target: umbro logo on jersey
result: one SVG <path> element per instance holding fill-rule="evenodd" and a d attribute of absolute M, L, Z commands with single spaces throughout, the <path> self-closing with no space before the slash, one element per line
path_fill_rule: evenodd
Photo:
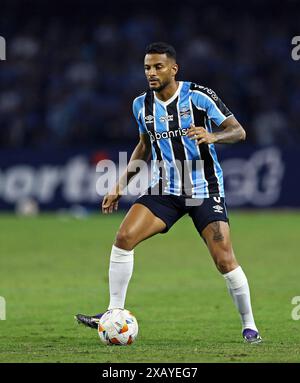
<path fill-rule="evenodd" d="M 145 123 L 148 124 L 155 122 L 154 121 L 154 116 L 150 115 L 146 116 L 145 117 Z"/>
<path fill-rule="evenodd" d="M 214 207 L 213 205 L 214 212 L 221 213 L 223 213 L 223 207 L 219 205 L 215 205 Z"/>
<path fill-rule="evenodd" d="M 162 122 L 173 121 L 173 115 L 168 115 L 164 116 L 162 116 L 158 119 Z"/>
<path fill-rule="evenodd" d="M 165 115 L 167 116 L 162 116 L 158 119 L 162 122 L 173 121 L 174 117 L 173 115 Z M 150 115 L 146 116 L 145 117 L 145 122 L 146 124 L 150 124 L 154 122 L 154 116 Z"/>

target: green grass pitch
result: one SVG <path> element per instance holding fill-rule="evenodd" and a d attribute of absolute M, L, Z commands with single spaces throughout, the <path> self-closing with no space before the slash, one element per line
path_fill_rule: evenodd
<path fill-rule="evenodd" d="M 240 320 L 226 288 L 224 280 L 217 271 L 202 241 L 188 216 L 181 219 L 168 234 L 155 236 L 136 247 L 134 273 L 128 290 L 126 307 L 135 314 L 139 322 L 139 337 L 131 347 L 111 347 L 100 344 L 97 332 L 78 325 L 72 317 L 78 312 L 90 314 L 103 311 L 108 306 L 108 276 L 109 254 L 115 234 L 124 215 L 120 213 L 111 216 L 93 215 L 83 219 L 52 215 L 24 218 L 7 215 L 0 215 L 0 295 L 6 299 L 6 320 L 0 320 L 0 362 L 196 362 L 300 362 L 300 321 L 293 320 L 291 314 L 294 307 L 291 302 L 293 296 L 300 296 L 299 213 L 232 212 L 230 216 L 233 242 L 236 255 L 246 274 L 250 284 L 254 314 L 264 342 L 258 345 L 244 344 L 241 335 Z"/>

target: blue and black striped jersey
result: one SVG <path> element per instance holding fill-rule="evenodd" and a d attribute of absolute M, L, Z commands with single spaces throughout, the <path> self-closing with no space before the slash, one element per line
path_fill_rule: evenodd
<path fill-rule="evenodd" d="M 151 186 L 155 186 L 160 180 L 164 181 L 164 193 L 178 195 L 187 195 L 193 198 L 207 198 L 211 196 L 224 196 L 223 173 L 213 144 L 198 144 L 187 136 L 187 130 L 193 122 L 196 126 L 203 126 L 211 133 L 211 119 L 218 127 L 226 118 L 233 115 L 212 89 L 189 82 L 180 82 L 177 90 L 171 98 L 164 102 L 157 98 L 154 91 L 150 89 L 133 100 L 133 112 L 138 124 L 140 133 L 149 135 L 152 146 L 152 182 Z"/>

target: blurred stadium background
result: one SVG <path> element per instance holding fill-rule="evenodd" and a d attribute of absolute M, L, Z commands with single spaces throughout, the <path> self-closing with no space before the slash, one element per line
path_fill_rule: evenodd
<path fill-rule="evenodd" d="M 289 361 L 299 361 L 299 325 L 291 319 L 291 298 L 299 294 L 299 252 L 297 247 L 299 232 L 300 183 L 298 170 L 300 138 L 300 62 L 292 59 L 292 38 L 300 34 L 299 21 L 300 1 L 191 1 L 127 1 L 63 0 L 57 1 L 9 0 L 0 2 L 0 35 L 6 38 L 6 61 L 0 61 L 0 230 L 1 294 L 7 300 L 7 320 L 0 323 L 0 361 Z M 100 349 L 92 333 L 75 330 L 72 326 L 73 315 L 80 311 L 92 314 L 107 304 L 108 290 L 107 270 L 110 247 L 118 226 L 133 198 L 129 196 L 121 200 L 121 213 L 109 217 L 91 214 L 89 220 L 70 219 L 69 212 L 77 218 L 86 217 L 98 209 L 101 198 L 96 192 L 96 163 L 103 159 L 118 160 L 119 151 L 131 152 L 138 140 L 138 129 L 131 112 L 132 100 L 147 87 L 143 71 L 144 46 L 153 41 L 167 41 L 176 47 L 180 69 L 178 79 L 193 81 L 214 89 L 247 130 L 247 141 L 237 145 L 218 145 L 217 150 L 224 170 L 226 190 L 235 248 L 252 285 L 253 304 L 265 343 L 259 350 L 250 350 L 240 344 L 239 321 L 224 286 L 208 256 L 198 253 L 207 252 L 189 222 L 182 219 L 167 236 L 158 236 L 141 244 L 127 305 L 136 312 L 141 325 L 141 341 L 128 351 Z M 32 219 L 15 217 L 15 213 L 25 215 L 44 213 Z M 200 331 L 195 333 L 192 320 L 199 318 Z M 181 323 L 172 321 L 177 314 Z"/>
<path fill-rule="evenodd" d="M 75 205 L 94 210 L 99 200 L 95 190 L 95 163 L 104 158 L 117 160 L 119 151 L 131 152 L 138 139 L 138 130 L 131 111 L 132 100 L 147 87 L 143 71 L 143 58 L 145 46 L 151 41 L 164 40 L 173 44 L 177 50 L 180 69 L 178 78 L 190 80 L 210 87 L 215 90 L 242 123 L 248 134 L 246 143 L 232 146 L 218 146 L 219 154 L 224 166 L 228 205 L 236 207 L 299 207 L 300 199 L 297 192 L 299 181 L 294 177 L 298 158 L 300 139 L 299 119 L 300 101 L 299 61 L 291 60 L 291 38 L 299 33 L 299 2 L 289 0 L 283 4 L 279 1 L 264 2 L 254 1 L 243 4 L 236 2 L 208 2 L 187 0 L 183 3 L 170 2 L 127 1 L 123 2 L 73 1 L 48 2 L 11 0 L 1 3 L 0 26 L 7 45 L 7 60 L 0 62 L 0 161 L 1 165 L 0 210 L 13 210 L 20 201 L 30 197 L 44 210 L 66 208 Z M 124 206 L 128 206 L 128 201 L 124 200 Z"/>

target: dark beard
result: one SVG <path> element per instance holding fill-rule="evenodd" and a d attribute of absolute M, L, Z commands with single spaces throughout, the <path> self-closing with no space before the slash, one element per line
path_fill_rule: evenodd
<path fill-rule="evenodd" d="M 158 93 L 162 91 L 169 83 L 165 83 L 161 84 L 159 87 L 153 88 L 149 88 L 152 90 Z"/>

